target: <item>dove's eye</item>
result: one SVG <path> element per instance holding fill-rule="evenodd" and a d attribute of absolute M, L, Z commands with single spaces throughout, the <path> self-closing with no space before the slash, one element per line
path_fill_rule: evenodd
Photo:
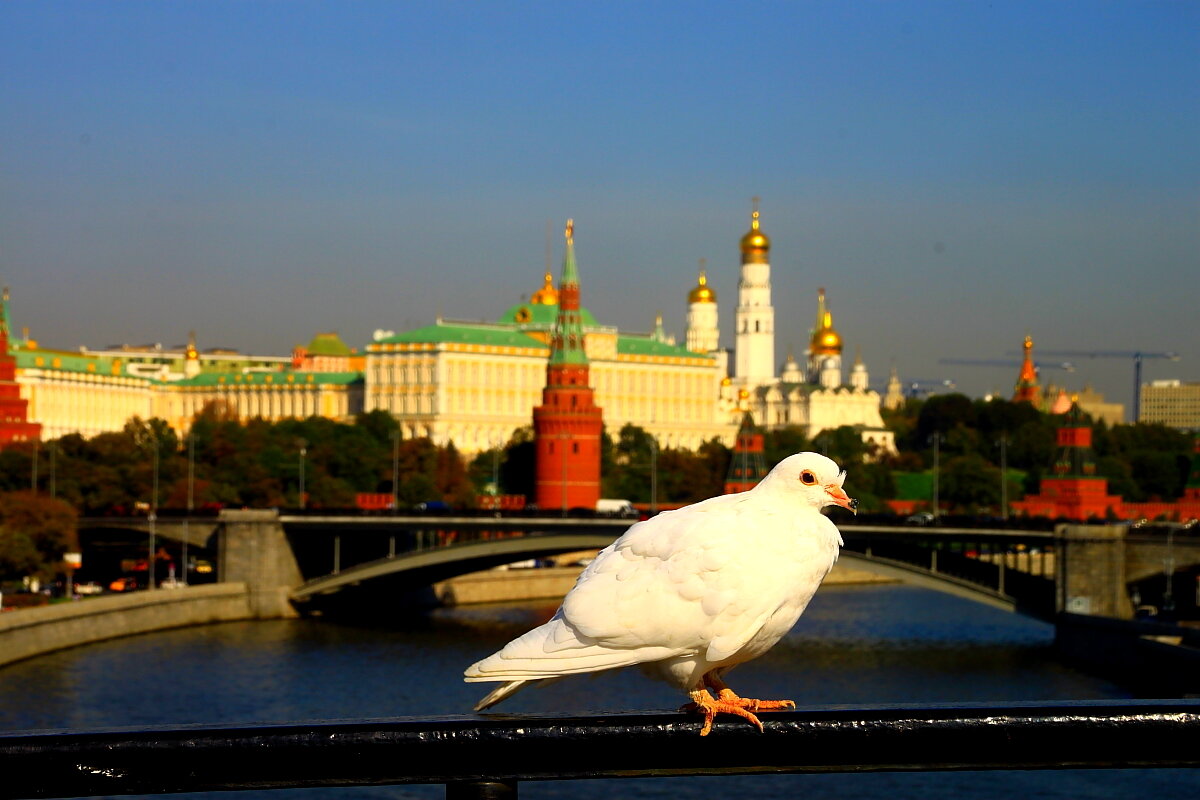
<path fill-rule="evenodd" d="M 814 473 L 808 470 L 804 470 L 800 476 L 800 481 L 806 485 L 814 485 L 817 483 L 817 479 Z"/>

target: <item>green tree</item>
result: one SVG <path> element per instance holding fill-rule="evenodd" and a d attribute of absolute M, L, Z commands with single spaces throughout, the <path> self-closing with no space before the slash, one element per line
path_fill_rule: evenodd
<path fill-rule="evenodd" d="M 1000 496 L 1000 471 L 989 464 L 979 454 L 971 453 L 951 458 L 941 465 L 940 487 L 940 499 L 956 511 L 975 514 L 985 508 L 993 508 L 999 506 Z"/>
<path fill-rule="evenodd" d="M 867 453 L 867 447 L 862 438 L 861 432 L 857 428 L 850 426 L 841 426 L 832 430 L 824 430 L 813 439 L 813 447 L 835 461 L 844 468 L 862 464 Z"/>
<path fill-rule="evenodd" d="M 803 427 L 797 426 L 788 426 L 781 429 L 764 432 L 764 456 L 765 464 L 768 468 L 772 468 L 785 458 L 796 453 L 812 450 L 815 445 L 808 438 Z"/>
<path fill-rule="evenodd" d="M 65 502 L 29 491 L 19 491 L 0 494 L 0 576 L 10 578 L 34 575 L 43 578 L 52 578 L 62 560 L 64 553 L 78 550 L 75 510 Z"/>

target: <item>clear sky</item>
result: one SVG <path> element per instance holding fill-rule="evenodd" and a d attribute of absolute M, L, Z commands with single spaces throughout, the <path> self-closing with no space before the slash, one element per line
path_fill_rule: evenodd
<path fill-rule="evenodd" d="M 953 379 L 967 393 L 1011 392 L 1016 369 L 940 365 L 941 358 L 998 358 L 1018 350 L 1026 332 L 1043 348 L 1180 351 L 1178 363 L 1148 362 L 1144 377 L 1200 380 L 1200 276 L 1200 4 L 1189 2 L 570 3 L 39 2 L 0 3 L 0 279 L 11 287 L 13 323 L 50 348 L 157 342 L 180 345 L 194 329 L 201 346 L 280 354 L 328 329 L 361 348 L 377 329 L 402 330 L 445 318 L 492 319 L 540 285 L 550 224 L 557 275 L 564 220 L 573 216 L 584 303 L 605 324 L 648 331 L 658 310 L 682 342 L 687 299 L 702 257 L 719 296 L 724 345 L 731 346 L 741 236 L 748 228 L 751 196 L 761 196 L 762 228 L 770 237 L 778 357 L 803 353 L 822 285 L 851 359 L 857 347 L 880 386 L 893 364 L 904 379 Z M 1087 382 L 1127 405 L 1132 395 L 1132 362 L 1095 360 L 1042 377 L 1079 389 Z"/>

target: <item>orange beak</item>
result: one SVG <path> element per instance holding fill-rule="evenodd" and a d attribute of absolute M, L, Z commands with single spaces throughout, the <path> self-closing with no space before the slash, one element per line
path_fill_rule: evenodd
<path fill-rule="evenodd" d="M 847 509 L 856 515 L 857 511 L 858 501 L 849 497 L 841 486 L 835 484 L 831 484 L 824 487 L 832 503 Z"/>

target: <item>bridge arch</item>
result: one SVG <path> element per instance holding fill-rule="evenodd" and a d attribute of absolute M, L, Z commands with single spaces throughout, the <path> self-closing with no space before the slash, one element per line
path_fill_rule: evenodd
<path fill-rule="evenodd" d="M 560 533 L 554 534 L 485 540 L 415 551 L 363 563 L 306 582 L 291 592 L 293 602 L 303 603 L 317 597 L 360 586 L 370 581 L 391 580 L 408 587 L 416 587 L 522 560 L 605 547 L 616 538 L 610 533 Z"/>
<path fill-rule="evenodd" d="M 292 601 L 302 607 L 307 603 L 346 590 L 353 590 L 375 582 L 389 582 L 408 589 L 431 585 L 439 581 L 517 561 L 603 547 L 614 541 L 611 533 L 556 533 L 550 534 L 479 541 L 414 551 L 363 563 L 307 581 L 291 592 Z M 1010 612 L 1024 612 L 1040 618 L 1042 615 L 1022 606 L 1020 600 L 999 589 L 903 562 L 881 558 L 843 548 L 839 560 L 857 568 L 917 586 Z"/>

